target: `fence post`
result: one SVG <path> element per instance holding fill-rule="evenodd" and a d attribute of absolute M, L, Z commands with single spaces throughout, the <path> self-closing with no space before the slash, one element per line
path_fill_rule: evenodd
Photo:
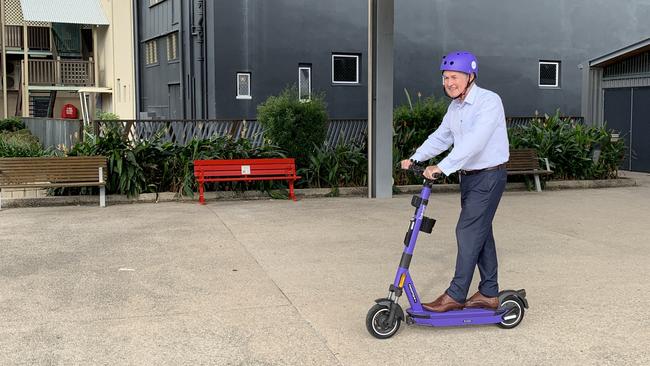
<path fill-rule="evenodd" d="M 54 62 L 55 81 L 54 84 L 57 85 L 62 85 L 62 77 L 61 79 L 62 71 L 62 67 L 63 67 L 60 56 L 57 56 L 57 58 Z"/>

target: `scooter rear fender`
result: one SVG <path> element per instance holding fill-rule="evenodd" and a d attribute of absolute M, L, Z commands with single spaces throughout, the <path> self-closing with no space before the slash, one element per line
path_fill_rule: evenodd
<path fill-rule="evenodd" d="M 526 309 L 529 307 L 528 302 L 526 298 L 526 291 L 523 289 L 519 290 L 506 290 L 502 291 L 498 294 L 499 302 L 500 303 L 502 303 L 505 298 L 512 295 L 513 296 L 517 297 L 523 304 Z"/>

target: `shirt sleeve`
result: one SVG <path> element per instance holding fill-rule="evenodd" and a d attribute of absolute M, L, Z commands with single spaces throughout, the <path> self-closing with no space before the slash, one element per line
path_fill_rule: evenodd
<path fill-rule="evenodd" d="M 504 118 L 504 109 L 500 98 L 496 94 L 494 96 L 486 100 L 480 108 L 476 116 L 476 119 L 471 129 L 464 137 L 461 143 L 455 143 L 453 148 L 447 157 L 446 157 L 437 165 L 446 176 L 460 170 L 468 160 L 483 150 L 499 124 Z"/>
<path fill-rule="evenodd" d="M 422 162 L 426 161 L 449 149 L 453 142 L 453 137 L 449 125 L 447 115 L 445 115 L 440 125 L 415 152 L 411 157 L 412 160 Z"/>

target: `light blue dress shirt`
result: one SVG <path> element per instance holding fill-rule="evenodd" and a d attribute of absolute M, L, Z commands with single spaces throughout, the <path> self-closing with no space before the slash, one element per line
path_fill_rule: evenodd
<path fill-rule="evenodd" d="M 457 99 L 452 101 L 440 125 L 415 152 L 411 159 L 417 161 L 424 162 L 438 155 L 453 146 L 451 152 L 437 165 L 445 175 L 449 175 L 459 170 L 470 170 L 481 169 L 496 166 L 509 161 L 509 146 L 503 105 L 499 96 L 494 92 L 481 88 L 474 83 L 462 103 Z"/>

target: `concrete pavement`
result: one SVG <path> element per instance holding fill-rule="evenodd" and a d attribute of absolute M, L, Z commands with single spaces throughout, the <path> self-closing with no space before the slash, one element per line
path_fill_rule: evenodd
<path fill-rule="evenodd" d="M 398 264 L 404 235 L 412 211 L 409 194 L 376 201 L 362 198 L 210 202 L 206 207 L 188 203 L 120 205 L 102 209 L 91 206 L 6 209 L 0 212 L 0 360 L 1 365 L 423 365 L 486 365 L 509 364 L 534 365 L 650 365 L 650 224 L 650 178 L 639 173 L 637 187 L 605 189 L 505 193 L 495 221 L 501 288 L 527 289 L 530 308 L 521 326 L 509 331 L 490 326 L 438 329 L 403 326 L 395 337 L 382 341 L 372 338 L 365 329 L 365 316 L 374 299 L 384 296 Z M 432 235 L 422 234 L 411 268 L 420 294 L 428 302 L 445 289 L 452 275 L 455 257 L 454 225 L 459 211 L 457 193 L 441 193 L 432 198 L 427 214 L 438 220 Z"/>

